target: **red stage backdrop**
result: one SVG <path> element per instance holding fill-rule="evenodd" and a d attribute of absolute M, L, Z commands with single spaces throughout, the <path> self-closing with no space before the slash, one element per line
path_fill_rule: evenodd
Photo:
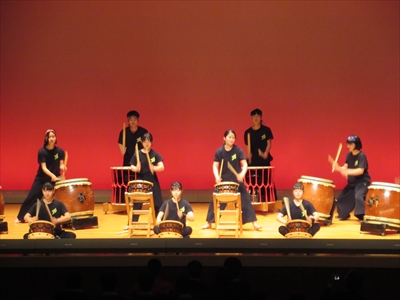
<path fill-rule="evenodd" d="M 264 123 L 272 129 L 274 136 L 272 151 L 277 189 L 287 189 L 303 175 L 332 179 L 340 190 L 346 182 L 338 173 L 332 174 L 327 155 L 335 156 L 340 141 L 344 146 L 339 162 L 343 164 L 346 152 L 345 141 L 349 134 L 356 133 L 361 137 L 369 162 L 372 181 L 394 182 L 399 173 L 399 1 L 393 1 L 96 1 L 1 1 L 1 171 L 0 184 L 4 190 L 26 190 L 30 188 L 37 169 L 37 151 L 43 144 L 44 131 L 49 128 L 56 128 L 59 145 L 69 153 L 67 178 L 88 178 L 93 184 L 93 189 L 111 189 L 110 167 L 121 165 L 122 159 L 117 146 L 117 138 L 128 111 L 134 109 L 140 112 L 140 124 L 154 135 L 154 148 L 164 157 L 165 171 L 159 174 L 162 188 L 167 189 L 172 181 L 181 181 L 185 189 L 213 189 L 212 165 L 214 152 L 221 145 L 224 131 L 233 128 L 237 134 L 237 144 L 244 148 L 243 133 L 251 124 L 250 111 L 257 107 L 262 110 Z"/>

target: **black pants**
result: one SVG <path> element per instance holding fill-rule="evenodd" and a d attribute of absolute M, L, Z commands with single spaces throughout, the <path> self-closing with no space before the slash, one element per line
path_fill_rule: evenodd
<path fill-rule="evenodd" d="M 27 197 L 26 198 L 23 202 L 21 206 L 18 214 L 17 217 L 19 221 L 24 222 L 24 217 L 25 215 L 33 205 L 34 204 L 36 203 L 37 199 L 41 199 L 43 195 L 42 193 L 42 189 L 43 185 L 45 182 L 40 178 L 36 177 L 29 192 Z"/>
<path fill-rule="evenodd" d="M 349 184 L 342 190 L 337 199 L 337 203 L 338 217 L 341 219 L 346 219 L 350 217 L 350 213 L 354 208 L 354 214 L 358 219 L 363 220 L 365 212 L 365 198 L 368 191 L 368 184 L 363 182 L 355 185 Z"/>
<path fill-rule="evenodd" d="M 253 207 L 246 189 L 246 188 L 243 182 L 239 183 L 239 190 L 241 198 L 242 212 L 242 220 L 243 224 L 256 221 L 257 219 L 255 213 L 254 207 Z M 208 210 L 206 220 L 209 223 L 215 223 L 214 206 L 213 201 L 211 201 Z M 222 204 L 221 206 L 221 210 L 225 210 L 226 204 Z"/>

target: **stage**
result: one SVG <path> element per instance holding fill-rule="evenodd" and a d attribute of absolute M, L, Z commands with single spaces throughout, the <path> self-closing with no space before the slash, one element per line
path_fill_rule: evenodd
<path fill-rule="evenodd" d="M 114 272 L 118 277 L 119 283 L 116 289 L 128 298 L 134 282 L 138 281 L 138 275 L 146 269 L 147 262 L 152 258 L 160 259 L 163 267 L 162 276 L 174 282 L 179 275 L 185 272 L 187 264 L 194 259 L 200 261 L 203 266 L 203 278 L 209 285 L 213 285 L 215 273 L 223 264 L 226 258 L 233 256 L 239 258 L 243 266 L 242 275 L 251 282 L 252 291 L 260 291 L 268 295 L 268 299 L 286 299 L 280 291 L 287 289 L 286 295 L 302 290 L 307 299 L 318 299 L 332 274 L 340 274 L 343 278 L 349 269 L 361 269 L 367 278 L 363 292 L 371 297 L 367 299 L 378 299 L 385 292 L 385 299 L 397 299 L 399 290 L 398 283 L 400 276 L 400 235 L 394 231 L 388 231 L 384 236 L 374 233 L 360 232 L 360 222 L 353 217 L 346 221 L 334 221 L 330 226 L 321 225 L 321 230 L 311 239 L 286 239 L 278 233 L 279 224 L 275 219 L 277 213 L 275 208 L 265 212 L 257 212 L 258 223 L 264 227 L 256 232 L 251 224 L 244 224 L 243 232 L 239 238 L 233 238 L 230 232 L 224 232 L 224 236 L 217 238 L 215 228 L 202 230 L 208 207 L 208 203 L 192 202 L 196 221 L 187 223 L 194 229 L 191 238 L 160 238 L 153 234 L 148 239 L 139 230 L 136 237 L 130 238 L 124 228 L 128 222 L 126 212 L 104 212 L 104 203 L 95 203 L 95 215 L 98 220 L 98 227 L 72 230 L 78 238 L 59 240 L 23 240 L 21 236 L 28 231 L 28 224 L 13 224 L 20 205 L 16 203 L 5 205 L 5 220 L 8 224 L 8 233 L 0 234 L 0 281 L 5 284 L 0 293 L 3 299 L 26 299 L 35 295 L 41 299 L 49 299 L 64 283 L 70 272 L 79 272 L 83 277 L 83 289 L 95 295 L 101 293 L 97 283 L 102 272 Z M 13 278 L 18 278 L 18 283 L 24 283 L 25 289 L 14 289 Z M 45 276 L 49 285 L 45 288 L 41 281 Z M 286 288 L 290 281 L 290 289 Z"/>
<path fill-rule="evenodd" d="M 353 217 L 345 221 L 338 221 L 333 218 L 331 225 L 321 224 L 321 229 L 312 239 L 302 238 L 287 239 L 278 234 L 278 228 L 281 224 L 275 220 L 279 204 L 279 200 L 275 206 L 270 206 L 269 211 L 257 212 L 258 223 L 263 226 L 259 231 L 254 230 L 251 224 L 245 224 L 240 238 L 234 238 L 231 231 L 222 231 L 222 236 L 217 239 L 215 229 L 200 229 L 204 225 L 208 204 L 203 202 L 191 202 L 195 215 L 195 221 L 186 223 L 194 229 L 189 239 L 161 238 L 154 234 L 149 238 L 145 238 L 145 232 L 140 230 L 134 231 L 134 236 L 130 238 L 124 228 L 127 223 L 127 216 L 123 205 L 120 211 L 105 211 L 105 202 L 95 204 L 94 216 L 97 218 L 98 226 L 77 229 L 65 228 L 77 234 L 77 239 L 59 240 L 23 240 L 22 236 L 29 230 L 28 224 L 13 224 L 20 205 L 16 203 L 5 205 L 5 220 L 8 224 L 8 232 L 0 235 L 1 267 L 24 267 L 35 266 L 39 260 L 42 266 L 47 265 L 53 255 L 57 257 L 63 256 L 63 260 L 56 260 L 48 266 L 95 266 L 112 265 L 119 266 L 128 264 L 137 265 L 143 264 L 143 258 L 155 254 L 164 258 L 167 266 L 185 265 L 186 258 L 207 257 L 207 265 L 219 265 L 222 258 L 232 254 L 239 255 L 245 260 L 247 265 L 260 266 L 260 265 L 293 267 L 301 265 L 306 261 L 308 267 L 333 267 L 342 266 L 365 267 L 365 260 L 368 259 L 368 267 L 399 268 L 400 247 L 399 234 L 392 230 L 387 230 L 384 235 L 368 232 L 360 232 L 360 221 Z"/>

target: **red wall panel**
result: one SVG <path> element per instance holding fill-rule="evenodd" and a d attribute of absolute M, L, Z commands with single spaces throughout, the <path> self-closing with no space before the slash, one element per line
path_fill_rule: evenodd
<path fill-rule="evenodd" d="M 57 129 L 59 145 L 69 152 L 68 178 L 88 177 L 95 189 L 109 189 L 111 184 L 110 167 L 120 165 L 122 161 L 117 145 L 117 138 L 127 111 L 135 109 L 141 113 L 140 124 L 154 135 L 154 149 L 163 154 L 166 170 L 159 174 L 162 188 L 168 188 L 172 181 L 179 180 L 186 189 L 212 189 L 214 181 L 211 169 L 214 152 L 221 144 L 224 131 L 233 128 L 238 135 L 237 144 L 244 147 L 243 133 L 251 124 L 250 111 L 257 107 L 264 111 L 264 123 L 271 128 L 275 137 L 272 149 L 277 189 L 287 189 L 302 175 L 332 179 L 340 189 L 346 182 L 336 173 L 332 175 L 327 159 L 328 154 L 335 156 L 339 142 L 344 143 L 348 134 L 355 133 L 361 137 L 369 162 L 372 181 L 394 182 L 399 173 L 399 3 L 395 1 L 285 2 L 214 1 L 190 2 L 64 1 L 1 1 L 1 147 L 0 184 L 4 190 L 29 190 L 37 168 L 37 151 L 42 145 L 44 132 L 48 127 Z M 343 164 L 346 151 L 345 146 L 339 161 Z"/>

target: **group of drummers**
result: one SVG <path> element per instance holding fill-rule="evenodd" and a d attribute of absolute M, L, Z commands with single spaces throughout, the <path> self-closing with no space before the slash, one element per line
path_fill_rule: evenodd
<path fill-rule="evenodd" d="M 268 198 L 267 191 L 261 187 L 271 182 L 270 173 L 263 173 L 271 164 L 272 159 L 271 150 L 273 135 L 271 129 L 262 123 L 262 110 L 254 109 L 250 114 L 253 125 L 243 133 L 246 146 L 246 152 L 235 144 L 236 134 L 234 130 L 228 130 L 224 133 L 222 146 L 216 149 L 213 164 L 213 173 L 216 185 L 232 182 L 237 184 L 241 203 L 243 224 L 252 223 L 254 230 L 259 230 L 263 227 L 257 223 L 257 218 L 250 197 L 251 193 L 258 193 L 262 200 Z M 190 203 L 182 198 L 182 183 L 174 182 L 171 186 L 171 199 L 163 202 L 157 173 L 164 170 L 163 157 L 152 148 L 153 136 L 144 128 L 138 125 L 140 114 L 134 110 L 127 113 L 129 127 L 124 124 L 118 138 L 118 146 L 123 158 L 124 173 L 116 173 L 114 180 L 121 184 L 119 194 L 113 193 L 114 201 L 122 202 L 126 184 L 133 180 L 150 181 L 157 221 L 153 229 L 156 234 L 160 233 L 160 224 L 167 219 L 182 223 L 180 230 L 183 237 L 191 236 L 192 228 L 186 225 L 186 220 L 194 221 L 194 213 Z M 37 221 L 45 220 L 54 226 L 44 235 L 53 235 L 60 238 L 75 238 L 75 234 L 62 230 L 60 225 L 72 219 L 64 202 L 54 199 L 54 185 L 64 179 L 68 155 L 58 146 L 55 129 L 48 129 L 45 134 L 43 147 L 39 149 L 38 156 L 39 167 L 32 187 L 27 197 L 22 204 L 15 223 L 28 223 L 33 224 Z M 362 147 L 361 139 L 356 135 L 350 135 L 346 141 L 348 151 L 344 165 L 339 166 L 338 159 L 341 149 L 341 143 L 335 159 L 329 156 L 328 160 L 332 167 L 332 171 L 338 172 L 347 179 L 347 184 L 336 200 L 332 190 L 330 211 L 322 214 L 322 219 L 328 217 L 337 209 L 337 218 L 347 220 L 353 210 L 356 218 L 363 221 L 365 213 L 365 201 L 371 181 L 368 171 L 368 162 L 365 154 L 361 151 Z M 293 184 L 293 202 L 284 197 L 284 206 L 275 219 L 284 224 L 278 231 L 284 236 L 288 237 L 300 235 L 310 237 L 315 235 L 320 229 L 319 222 L 321 218 L 320 208 L 305 193 L 305 183 L 310 182 L 305 179 Z M 214 205 L 211 200 L 207 214 L 206 223 L 201 229 L 210 229 L 215 221 L 214 212 Z M 23 238 L 41 238 L 43 229 L 48 223 L 37 224 L 39 233 L 35 234 L 33 227 Z M 262 182 L 256 182 L 257 189 L 250 186 L 254 178 L 262 178 Z M 262 167 L 266 168 L 255 169 L 253 173 L 247 171 L 249 166 Z M 269 191 L 269 196 L 276 197 L 275 189 Z M 329 182 L 321 181 L 323 186 L 334 186 Z M 140 202 L 135 208 L 140 209 Z M 83 196 L 81 203 L 87 198 Z"/>

